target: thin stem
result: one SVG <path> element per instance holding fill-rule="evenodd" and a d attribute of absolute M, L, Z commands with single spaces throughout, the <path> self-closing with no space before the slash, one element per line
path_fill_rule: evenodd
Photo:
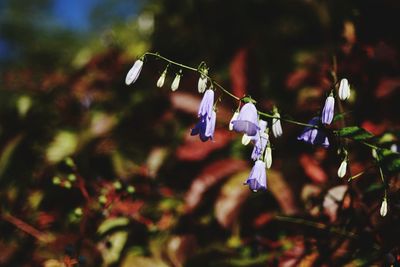
<path fill-rule="evenodd" d="M 196 72 L 202 75 L 208 79 L 212 85 L 214 85 L 223 92 L 231 97 L 236 100 L 240 102 L 242 98 L 235 95 L 230 92 L 217 82 L 211 78 L 208 74 L 204 73 L 200 68 L 206 63 L 201 62 L 198 68 L 194 68 L 187 65 L 176 62 L 158 54 L 158 53 L 147 52 L 141 57 L 149 56 L 153 56 L 161 59 L 171 64 L 175 65 L 184 69 Z M 278 119 L 292 124 L 318 129 L 321 128 L 317 125 L 313 125 L 306 123 L 301 122 L 290 119 L 279 117 L 263 112 L 258 111 L 258 114 L 265 117 Z M 331 73 L 334 81 L 335 88 L 337 89 L 337 63 L 336 56 L 333 56 L 332 65 L 332 69 Z M 345 139 L 349 139 L 355 141 L 357 141 L 362 144 L 371 148 L 376 149 L 380 149 L 380 148 L 368 142 L 355 140 L 350 137 L 344 137 Z M 334 134 L 337 134 L 337 131 L 333 131 Z M 343 123 L 345 126 L 345 122 L 343 118 Z"/>

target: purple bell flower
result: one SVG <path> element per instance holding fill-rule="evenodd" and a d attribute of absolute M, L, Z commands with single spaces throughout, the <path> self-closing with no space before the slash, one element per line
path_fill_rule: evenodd
<path fill-rule="evenodd" d="M 329 147 L 329 141 L 327 135 L 320 129 L 315 128 L 311 127 L 306 127 L 303 132 L 297 139 L 305 142 L 311 144 L 320 145 L 326 148 Z M 320 117 L 315 117 L 310 120 L 308 124 L 315 125 L 315 126 L 319 125 L 320 121 Z"/>
<path fill-rule="evenodd" d="M 334 114 L 334 109 L 335 101 L 333 96 L 331 95 L 327 97 L 322 113 L 322 123 L 325 124 L 331 124 Z"/>
<path fill-rule="evenodd" d="M 251 157 L 254 160 L 258 160 L 263 153 L 268 142 L 268 136 L 265 132 L 267 126 L 267 122 L 263 120 L 259 120 L 258 124 L 260 129 L 261 130 L 257 131 L 256 135 L 251 137 L 251 141 L 253 141 L 254 145 L 254 146 Z"/>
<path fill-rule="evenodd" d="M 259 135 L 258 134 L 258 138 L 255 143 L 254 146 L 251 157 L 254 161 L 258 160 L 263 154 L 266 147 L 268 143 L 268 135 L 264 132 Z"/>
<path fill-rule="evenodd" d="M 237 120 L 233 121 L 232 122 L 234 131 L 239 132 L 247 134 L 248 136 L 252 136 L 256 135 L 257 131 L 261 129 L 259 128 L 258 123 L 258 117 L 257 110 L 253 103 L 246 103 L 242 108 L 238 116 Z"/>
<path fill-rule="evenodd" d="M 213 139 L 215 129 L 216 117 L 216 113 L 213 109 L 214 99 L 214 90 L 208 89 L 205 93 L 199 107 L 198 116 L 200 119 L 199 121 L 191 131 L 191 135 L 193 136 L 198 134 L 202 142 L 204 142 L 210 139 Z"/>
<path fill-rule="evenodd" d="M 244 184 L 249 185 L 250 191 L 251 189 L 254 193 L 260 190 L 266 190 L 267 186 L 266 166 L 264 161 L 258 160 L 257 160 L 254 165 L 252 169 L 248 178 Z"/>
<path fill-rule="evenodd" d="M 198 116 L 200 117 L 206 115 L 209 117 L 211 117 L 211 113 L 213 108 L 214 102 L 214 91 L 210 89 L 209 89 L 204 93 L 198 112 Z"/>

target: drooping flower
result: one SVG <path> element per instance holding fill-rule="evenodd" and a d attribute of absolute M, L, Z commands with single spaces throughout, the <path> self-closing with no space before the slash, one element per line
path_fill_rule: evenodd
<path fill-rule="evenodd" d="M 387 209 L 388 211 L 387 205 L 387 201 L 386 197 L 385 197 L 382 202 L 381 205 L 380 210 L 380 214 L 383 218 L 384 217 L 387 215 Z"/>
<path fill-rule="evenodd" d="M 212 89 L 208 89 L 203 96 L 198 112 L 198 117 L 205 115 L 207 115 L 211 118 L 211 114 L 214 103 L 214 92 Z"/>
<path fill-rule="evenodd" d="M 345 100 L 349 98 L 350 96 L 350 87 L 347 79 L 343 78 L 345 79 L 341 79 L 338 92 L 339 97 L 341 100 Z"/>
<path fill-rule="evenodd" d="M 274 110 L 274 114 L 273 114 L 275 118 L 272 119 L 272 131 L 275 138 L 280 137 L 283 133 L 282 127 L 281 124 L 280 115 L 277 110 Z"/>
<path fill-rule="evenodd" d="M 303 131 L 302 133 L 297 139 L 313 145 L 320 145 L 324 147 L 329 147 L 329 142 L 328 138 L 326 134 L 323 130 L 309 126 L 307 126 Z M 314 126 L 316 126 L 320 124 L 320 118 L 318 117 L 314 117 L 307 123 Z"/>
<path fill-rule="evenodd" d="M 159 78 L 157 82 L 157 87 L 161 88 L 162 87 L 163 87 L 165 80 L 167 72 L 167 70 L 166 71 L 165 69 Z"/>
<path fill-rule="evenodd" d="M 239 111 L 235 111 L 229 123 L 229 130 L 232 131 L 233 129 L 233 124 L 232 122 L 236 120 L 237 120 L 239 113 Z"/>
<path fill-rule="evenodd" d="M 257 109 L 255 107 L 253 103 L 246 103 L 242 108 L 239 113 L 237 120 L 232 121 L 233 126 L 233 130 L 237 132 L 245 133 L 249 136 L 253 136 L 256 135 L 257 131 L 259 130 Z"/>
<path fill-rule="evenodd" d="M 214 137 L 215 128 L 216 120 L 216 113 L 214 109 L 211 114 L 211 118 L 209 120 L 207 124 L 205 135 L 207 137 L 211 139 L 215 138 Z"/>
<path fill-rule="evenodd" d="M 255 141 L 254 147 L 252 153 L 251 158 L 256 161 L 257 160 L 261 158 L 268 143 L 268 133 L 267 135 L 264 131 L 260 134 L 255 135 L 258 137 Z"/>
<path fill-rule="evenodd" d="M 322 117 L 322 123 L 325 124 L 331 124 L 334 114 L 334 107 L 335 101 L 333 96 L 332 94 L 328 96 L 325 102 L 324 108 L 323 109 L 321 119 Z"/>
<path fill-rule="evenodd" d="M 216 117 L 216 113 L 213 109 L 214 97 L 214 90 L 208 89 L 205 93 L 199 107 L 198 116 L 200 119 L 199 121 L 191 131 L 191 135 L 193 136 L 198 134 L 201 140 L 204 142 L 210 139 L 213 139 L 215 129 Z"/>
<path fill-rule="evenodd" d="M 269 169 L 272 165 L 272 151 L 270 146 L 268 145 L 266 149 L 265 154 L 266 167 Z"/>
<path fill-rule="evenodd" d="M 207 85 L 207 78 L 208 77 L 204 76 L 208 74 L 208 70 L 206 69 L 204 69 L 203 72 L 205 74 L 201 74 L 198 81 L 198 91 L 199 93 L 203 93 L 206 89 Z"/>
<path fill-rule="evenodd" d="M 266 190 L 267 186 L 267 179 L 265 162 L 261 161 L 262 160 L 257 160 L 254 165 L 252 169 L 248 178 L 244 184 L 249 185 L 250 191 L 251 189 L 254 193 L 260 190 Z"/>
<path fill-rule="evenodd" d="M 342 178 L 346 175 L 347 167 L 347 160 L 345 159 L 342 161 L 337 173 L 338 175 L 338 177 Z"/>
<path fill-rule="evenodd" d="M 143 65 L 143 59 L 139 59 L 138 61 L 137 59 L 131 68 L 128 72 L 126 76 L 125 81 L 126 85 L 129 85 L 135 82 L 139 76 L 140 73 Z"/>
<path fill-rule="evenodd" d="M 171 85 L 171 89 L 172 91 L 176 91 L 178 89 L 182 73 L 180 72 L 181 73 L 177 73 Z"/>

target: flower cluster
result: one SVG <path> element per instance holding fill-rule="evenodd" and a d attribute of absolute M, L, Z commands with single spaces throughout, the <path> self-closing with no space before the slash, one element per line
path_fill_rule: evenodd
<path fill-rule="evenodd" d="M 239 108 L 242 103 L 242 108 L 235 111 L 229 123 L 229 130 L 243 134 L 241 141 L 243 145 L 253 144 L 253 149 L 251 155 L 254 165 L 247 179 L 244 184 L 249 186 L 250 190 L 256 192 L 260 190 L 266 190 L 267 186 L 267 176 L 266 169 L 270 168 L 272 164 L 272 151 L 268 133 L 271 131 L 275 138 L 281 137 L 283 133 L 281 121 L 283 120 L 276 107 L 273 108 L 272 115 L 258 112 L 254 104 L 255 102 L 250 97 L 239 98 L 233 95 L 216 83 L 221 90 L 239 101 Z M 326 99 L 320 115 L 312 118 L 308 123 L 301 134 L 296 139 L 313 145 L 317 145 L 327 148 L 330 146 L 328 135 L 329 130 L 328 127 L 334 122 L 335 108 L 335 96 L 344 101 L 349 99 L 351 93 L 348 79 L 342 78 L 337 87 L 337 93 L 333 89 Z M 198 116 L 199 120 L 191 131 L 192 136 L 198 135 L 202 142 L 214 139 L 214 134 L 216 122 L 216 103 L 214 103 L 214 95 L 213 80 L 209 78 L 207 66 L 203 61 L 196 70 L 199 75 L 197 86 L 199 93 L 204 94 L 198 112 Z M 138 78 L 143 66 L 144 56 L 136 61 L 127 74 L 125 81 L 127 85 L 134 83 Z M 348 158 L 346 148 L 342 146 L 340 150 L 344 156 L 337 171 L 337 175 L 341 178 L 345 177 L 348 167 Z M 182 75 L 182 69 L 175 76 L 171 85 L 171 90 L 176 91 L 179 87 L 180 82 Z M 163 87 L 167 75 L 168 65 L 162 73 L 157 81 L 157 87 Z M 386 191 L 385 196 L 381 206 L 380 212 L 382 216 L 386 216 L 387 210 Z M 195 69 L 171 61 L 163 57 L 158 56 L 172 64 L 192 70 Z M 259 118 L 259 114 L 271 118 L 271 123 L 269 127 L 267 122 Z M 394 143 L 391 148 L 394 153 L 399 150 Z M 374 157 L 378 159 L 375 149 L 373 147 Z M 304 124 L 286 119 L 291 122 L 298 124 Z M 159 56 L 157 54 L 149 53 L 145 53 L 148 54 Z"/>
<path fill-rule="evenodd" d="M 267 122 L 263 120 L 259 120 L 257 109 L 253 103 L 249 102 L 244 105 L 239 112 L 237 111 L 234 113 L 230 122 L 229 129 L 241 133 L 243 133 L 242 142 L 245 146 L 251 142 L 254 145 L 251 157 L 255 162 L 248 178 L 244 184 L 249 186 L 250 190 L 256 192 L 260 190 L 266 190 L 267 186 L 267 179 L 266 168 L 270 168 L 272 163 L 272 156 L 269 141 L 269 137 L 267 133 Z"/>

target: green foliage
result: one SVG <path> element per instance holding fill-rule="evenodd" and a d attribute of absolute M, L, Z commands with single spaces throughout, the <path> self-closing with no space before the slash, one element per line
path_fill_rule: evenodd
<path fill-rule="evenodd" d="M 351 126 L 349 127 L 345 127 L 338 130 L 337 133 L 340 137 L 349 138 L 358 141 L 362 141 L 370 139 L 375 136 L 374 135 L 362 128 L 357 126 Z"/>

